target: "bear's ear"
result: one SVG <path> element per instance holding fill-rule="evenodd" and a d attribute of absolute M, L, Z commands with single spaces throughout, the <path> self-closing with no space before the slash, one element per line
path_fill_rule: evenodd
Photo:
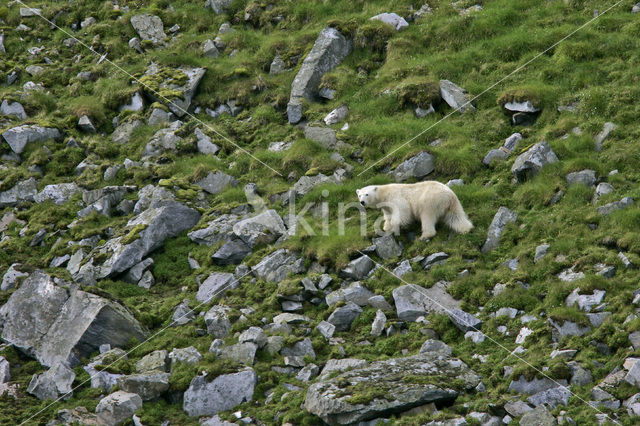
<path fill-rule="evenodd" d="M 377 192 L 378 188 L 376 185 L 374 188 L 374 192 Z"/>
<path fill-rule="evenodd" d="M 356 189 L 356 194 L 359 195 L 360 195 L 360 189 Z"/>

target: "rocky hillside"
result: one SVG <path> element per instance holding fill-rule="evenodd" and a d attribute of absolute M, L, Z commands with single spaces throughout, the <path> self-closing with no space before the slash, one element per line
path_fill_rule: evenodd
<path fill-rule="evenodd" d="M 640 6 L 630 1 L 520 0 L 279 1 L 225 0 L 11 0 L 0 5 L 0 209 L 0 424 L 178 425 L 281 424 L 502 425 L 637 424 L 640 411 L 640 261 L 640 131 L 636 123 L 640 112 Z M 418 223 L 395 235 L 378 235 L 380 211 L 361 213 L 355 191 L 367 185 L 435 180 L 450 185 L 476 228 L 462 236 L 439 224 L 435 238 L 422 242 Z"/>

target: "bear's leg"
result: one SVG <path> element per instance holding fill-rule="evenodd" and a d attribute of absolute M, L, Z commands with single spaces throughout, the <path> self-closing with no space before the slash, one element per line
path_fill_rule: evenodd
<path fill-rule="evenodd" d="M 435 224 L 436 222 L 430 214 L 424 213 L 421 216 L 422 234 L 420 238 L 422 240 L 428 240 L 436 235 Z"/>
<path fill-rule="evenodd" d="M 391 228 L 391 214 L 385 209 L 382 210 L 384 218 L 383 230 L 385 233 L 389 233 Z"/>

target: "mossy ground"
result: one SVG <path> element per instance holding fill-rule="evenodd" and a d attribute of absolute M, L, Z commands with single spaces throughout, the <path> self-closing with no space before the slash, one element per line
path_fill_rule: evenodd
<path fill-rule="evenodd" d="M 360 236 L 358 211 L 348 211 L 342 236 L 337 221 L 337 203 L 355 201 L 355 188 L 392 181 L 383 172 L 421 149 L 435 156 L 435 172 L 428 177 L 442 182 L 461 177 L 466 185 L 454 189 L 476 228 L 469 235 L 457 235 L 440 226 L 436 237 L 425 243 L 403 234 L 404 258 L 444 251 L 451 255 L 446 264 L 424 272 L 418 268 L 404 279 L 427 287 L 442 279 L 453 281 L 449 291 L 471 312 L 512 307 L 534 314 L 585 323 L 584 313 L 564 306 L 564 299 L 577 285 L 583 290 L 604 289 L 611 317 L 593 333 L 560 341 L 559 348 L 581 348 L 576 359 L 591 368 L 596 384 L 633 352 L 625 335 L 640 328 L 640 321 L 622 322 L 634 311 L 630 303 L 640 277 L 639 270 L 626 269 L 616 255 L 620 249 L 640 265 L 640 209 L 633 207 L 601 218 L 591 201 L 593 189 L 566 185 L 565 173 L 590 168 L 616 188 L 598 204 L 629 196 L 640 199 L 639 67 L 640 24 L 630 12 L 633 1 L 624 2 L 476 100 L 476 114 L 454 114 L 406 146 L 405 142 L 450 113 L 446 104 L 435 105 L 436 113 L 419 120 L 413 115 L 414 104 L 425 107 L 437 97 L 430 82 L 448 79 L 476 95 L 590 19 L 594 9 L 604 11 L 612 2 L 571 0 L 534 1 L 485 0 L 482 11 L 461 16 L 445 1 L 431 1 L 434 12 L 397 33 L 367 18 L 389 10 L 403 15 L 422 4 L 408 0 L 335 2 L 309 1 L 266 4 L 235 0 L 228 14 L 217 16 L 199 1 L 120 1 L 130 12 L 115 12 L 110 2 L 91 0 L 69 7 L 59 2 L 30 1 L 69 33 L 71 24 L 93 15 L 99 23 L 72 34 L 134 76 L 141 77 L 152 60 L 164 67 L 201 66 L 208 68 L 193 102 L 204 109 L 235 99 L 245 108 L 238 117 L 222 116 L 214 120 L 203 113 L 196 116 L 282 174 L 329 173 L 337 166 L 325 149 L 304 139 L 300 129 L 287 125 L 284 110 L 295 73 L 317 34 L 328 23 L 354 35 L 356 49 L 341 65 L 323 77 L 322 85 L 338 90 L 336 99 L 322 103 L 304 103 L 308 120 L 319 120 L 336 106 L 348 104 L 350 129 L 337 134 L 359 154 L 352 177 L 339 187 L 329 185 L 316 188 L 297 202 L 327 202 L 331 209 L 329 236 L 299 234 L 284 245 L 330 268 L 338 269 L 369 245 L 376 214 L 367 216 L 368 235 Z M 2 74 L 21 70 L 20 86 L 30 80 L 44 83 L 46 92 L 33 92 L 21 100 L 30 117 L 24 122 L 58 126 L 80 143 L 80 149 L 53 140 L 28 145 L 21 164 L 0 170 L 2 191 L 31 176 L 40 178 L 39 186 L 75 180 L 89 190 L 104 186 L 102 174 L 109 165 L 140 159 L 141 150 L 159 126 L 142 125 L 126 146 L 109 143 L 113 117 L 132 115 L 117 110 L 140 87 L 79 45 L 67 49 L 62 43 L 69 35 L 36 18 L 20 19 L 18 5 L 0 7 L 8 54 L 0 64 Z M 430 317 L 431 325 L 462 359 L 483 376 L 487 394 L 464 396 L 437 417 L 488 409 L 488 404 L 504 402 L 509 380 L 503 377 L 503 366 L 512 365 L 528 377 L 546 366 L 552 376 L 564 377 L 566 370 L 550 361 L 551 335 L 543 318 L 526 325 L 533 330 L 521 356 L 530 366 L 508 355 L 521 325 L 518 319 L 490 318 L 482 329 L 507 350 L 488 340 L 478 346 L 470 342 L 443 315 Z M 185 201 L 194 195 L 193 183 L 208 170 L 222 170 L 237 177 L 242 185 L 209 198 L 211 214 L 243 203 L 242 183 L 256 182 L 265 199 L 289 188 L 289 182 L 211 132 L 207 132 L 221 149 L 217 159 L 197 154 L 189 134 L 177 154 L 164 156 L 161 166 L 122 170 L 112 184 L 145 185 L 167 179 Z M 153 334 L 169 324 L 175 306 L 188 297 L 198 313 L 209 309 L 196 303 L 197 279 L 219 269 L 209 260 L 213 248 L 195 245 L 183 234 L 153 254 L 156 285 L 148 291 L 118 280 L 102 280 L 97 287 L 123 302 Z M 71 228 L 80 199 L 78 195 L 61 207 L 48 203 L 18 208 L 17 217 L 28 222 L 28 232 L 19 236 L 21 226 L 12 225 L 3 233 L 10 238 L 0 243 L 0 265 L 4 268 L 15 262 L 65 275 L 47 267 L 52 257 L 70 252 L 66 242 L 96 235 L 107 240 L 109 226 L 121 231 L 128 218 L 90 215 Z M 259 353 L 255 367 L 260 378 L 254 401 L 236 408 L 266 423 L 289 421 L 298 424 L 317 424 L 317 419 L 300 409 L 307 384 L 275 374 L 271 365 L 284 365 L 281 357 Z M 375 310 L 367 306 L 348 332 L 342 332 L 346 356 L 375 360 L 416 352 L 425 338 L 417 324 L 408 324 L 402 333 L 374 339 L 368 334 Z M 223 300 L 239 318 L 239 308 L 252 307 L 257 311 L 244 324 L 259 324 L 280 312 L 274 284 L 246 279 L 241 287 L 227 293 Z M 177 23 L 182 29 L 168 47 L 139 54 L 126 45 L 135 34 L 128 22 L 131 15 L 146 12 L 161 16 L 166 29 Z M 509 168 L 515 155 L 542 139 L 547 141 L 561 160 L 524 184 L 514 186 Z M 132 362 L 153 350 L 192 346 L 206 354 L 212 337 L 199 335 L 192 324 L 168 328 L 129 354 Z M 543 109 L 534 126 L 513 129 L 500 106 L 506 100 L 527 98 Z M 506 229 L 498 249 L 485 254 L 480 249 L 495 211 L 503 204 L 518 213 L 518 221 Z M 16 424 L 47 405 L 26 394 L 18 404 L 6 396 L 0 399 L 1 422 Z M 177 424 L 197 423 L 184 415 L 178 403 L 146 403 L 140 413 L 145 425 L 168 419 Z M 53 404 L 35 418 L 44 424 L 60 408 L 82 405 L 92 410 L 102 395 L 85 384 L 67 401 Z M 515 130 L 525 138 L 510 159 L 487 168 L 480 163 L 487 151 L 498 147 Z M 26 387 L 32 374 L 42 370 L 37 363 L 7 349 L 1 352 L 11 363 L 13 380 Z M 219 59 L 204 58 L 199 46 L 229 20 L 237 31 L 221 36 L 228 46 Z M 43 61 L 23 52 L 34 45 L 59 49 L 41 76 L 31 78 L 23 69 Z M 365 285 L 391 301 L 391 291 L 402 283 L 381 270 Z M 579 423 L 595 423 L 594 411 L 574 398 L 564 410 Z M 312 331 L 318 364 L 342 355 Z M 216 368 L 216 361 L 205 357 L 201 365 L 177 375 L 171 384 L 182 390 L 196 370 Z M 573 265 L 588 276 L 578 283 L 561 283 L 554 275 Z M 618 126 L 597 153 L 592 138 L 607 120 Z M 99 134 L 87 137 L 76 129 L 77 117 L 89 114 Z M 616 277 L 607 281 L 595 275 L 593 264 L 601 262 L 617 267 Z M 329 315 L 325 308 L 304 303 L 312 327 Z M 71 171 L 87 155 L 99 167 L 76 178 Z M 269 63 L 279 53 L 291 71 L 269 76 Z M 294 141 L 291 150 L 276 154 L 267 150 L 270 141 Z M 49 231 L 43 247 L 28 247 L 32 236 L 42 227 Z M 550 243 L 549 254 L 537 264 L 532 261 L 536 245 Z M 612 354 L 604 356 L 589 344 L 593 339 L 608 344 Z M 0 98 L 17 99 L 16 86 L 1 86 Z M 515 272 L 499 265 L 514 257 L 521 263 Z M 558 112 L 556 107 L 576 102 L 578 113 Z M 96 81 L 78 81 L 79 71 L 93 71 Z M 188 269 L 188 252 L 202 264 L 198 271 Z M 270 250 L 265 247 L 246 260 L 253 265 Z M 428 417 L 396 419 L 396 424 L 416 424 Z M 316 232 L 322 229 L 321 220 L 305 216 Z M 508 288 L 496 297 L 490 291 L 497 282 Z M 548 203 L 560 189 L 566 194 L 555 206 Z M 23 22 L 33 29 L 19 35 L 13 30 Z M 360 176 L 362 170 L 392 151 L 390 156 Z M 589 397 L 588 387 L 571 389 L 584 399 Z M 286 391 L 284 382 L 301 386 L 303 391 Z M 33 164 L 42 168 L 42 178 L 27 169 Z M 497 325 L 508 326 L 509 336 L 495 332 Z M 263 404 L 266 391 L 274 391 L 270 404 Z M 15 120 L 1 124 L 3 130 L 19 123 Z M 486 364 L 472 355 L 487 354 Z M 293 336 L 302 339 L 303 329 L 298 327 Z M 244 23 L 245 10 L 251 12 L 251 21 Z M 468 277 L 457 278 L 463 269 L 469 269 Z M 283 215 L 289 208 L 273 205 Z M 583 135 L 570 134 L 579 125 Z M 186 116 L 192 128 L 200 124 Z M 634 392 L 623 388 L 621 398 Z M 87 378 L 79 372 L 76 384 Z M 352 149 L 341 154 L 349 160 Z M 204 328 L 201 317 L 194 324 Z"/>

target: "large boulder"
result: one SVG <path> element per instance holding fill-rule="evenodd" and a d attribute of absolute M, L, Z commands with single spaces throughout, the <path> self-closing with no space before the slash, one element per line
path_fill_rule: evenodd
<path fill-rule="evenodd" d="M 304 271 L 304 259 L 299 258 L 294 254 L 285 249 L 279 249 L 266 256 L 256 265 L 252 267 L 253 274 L 266 281 L 280 282 L 290 274 L 296 274 Z"/>
<path fill-rule="evenodd" d="M 132 16 L 130 20 L 132 26 L 139 36 L 142 41 L 150 41 L 154 46 L 164 45 L 166 36 L 164 32 L 163 22 L 158 16 L 147 14 L 138 15 Z"/>
<path fill-rule="evenodd" d="M 257 376 L 253 369 L 250 368 L 236 373 L 220 375 L 210 382 L 206 376 L 196 376 L 191 382 L 190 386 L 184 394 L 183 405 L 184 410 L 190 417 L 208 416 L 212 416 L 221 411 L 229 410 L 239 404 L 252 400 L 254 388 L 257 383 Z"/>
<path fill-rule="evenodd" d="M 28 355 L 34 357 L 43 365 L 51 367 L 60 361 L 72 367 L 79 364 L 82 358 L 87 358 L 103 344 L 109 344 L 114 347 L 123 346 L 133 338 L 141 340 L 147 335 L 130 312 L 120 305 L 97 295 L 79 290 L 69 283 L 55 284 L 50 276 L 41 271 L 34 271 L 0 309 L 0 321 L 3 325 L 2 337 L 4 341 L 13 345 Z"/>
<path fill-rule="evenodd" d="M 500 238 L 504 230 L 507 225 L 515 222 L 517 218 L 517 214 L 502 205 L 494 216 L 487 232 L 487 238 L 482 248 L 482 252 L 488 252 L 498 247 Z"/>
<path fill-rule="evenodd" d="M 411 178 L 419 179 L 423 178 L 434 170 L 434 159 L 432 155 L 423 151 L 408 159 L 401 164 L 389 173 L 398 182 L 403 182 Z"/>
<path fill-rule="evenodd" d="M 14 206 L 20 203 L 34 201 L 35 197 L 37 194 L 37 181 L 33 178 L 29 178 L 29 179 L 19 182 L 9 190 L 0 193 L 0 209 L 9 206 Z"/>
<path fill-rule="evenodd" d="M 178 117 L 184 116 L 191 104 L 192 99 L 202 78 L 206 72 L 206 68 L 194 68 L 184 67 L 172 70 L 173 76 L 165 78 L 158 76 L 163 70 L 153 62 L 147 70 L 143 79 L 147 78 L 152 82 L 160 77 L 161 81 L 160 84 L 144 87 L 146 95 L 155 101 L 163 103 Z M 161 97 L 157 97 L 158 90 L 167 90 L 179 92 L 179 96 Z"/>
<path fill-rule="evenodd" d="M 12 150 L 17 154 L 21 154 L 28 143 L 42 141 L 50 139 L 60 139 L 62 136 L 59 130 L 55 128 L 50 128 L 33 125 L 21 125 L 23 126 L 14 127 L 7 130 L 1 134 L 4 139 L 9 145 Z"/>
<path fill-rule="evenodd" d="M 99 254 L 108 256 L 107 260 L 99 267 L 98 277 L 102 278 L 115 275 L 125 271 L 138 263 L 152 251 L 160 247 L 167 238 L 175 237 L 180 233 L 191 228 L 197 224 L 200 219 L 200 213 L 179 203 L 175 202 L 158 208 L 150 208 L 128 222 L 127 227 L 131 230 L 127 236 L 114 238 L 96 249 Z"/>
<path fill-rule="evenodd" d="M 318 89 L 321 79 L 324 74 L 338 65 L 352 50 L 352 41 L 348 39 L 336 29 L 331 27 L 325 27 L 318 36 L 311 50 L 305 59 L 292 84 L 290 100 L 287 109 L 288 119 L 290 123 L 296 123 L 300 121 L 302 117 L 302 98 L 313 100 L 317 94 Z"/>
<path fill-rule="evenodd" d="M 547 164 L 554 163 L 559 160 L 547 142 L 544 141 L 536 144 L 528 150 L 517 157 L 513 165 L 511 170 L 518 182 L 522 182 L 533 177 Z"/>
<path fill-rule="evenodd" d="M 441 281 L 437 283 L 432 287 L 427 289 L 414 284 L 409 284 L 395 288 L 392 293 L 395 303 L 398 319 L 405 321 L 415 321 L 418 317 L 427 315 L 432 312 L 445 313 L 450 310 L 459 308 L 459 302 L 454 299 L 446 290 L 446 283 Z"/>
<path fill-rule="evenodd" d="M 332 425 L 352 424 L 384 416 L 401 413 L 416 407 L 431 403 L 451 403 L 461 392 L 470 390 L 479 384 L 481 378 L 464 363 L 458 359 L 442 356 L 437 352 L 428 352 L 419 355 L 376 362 L 348 371 L 330 379 L 324 379 L 309 386 L 304 406 L 306 410 L 318 416 L 325 422 Z"/>

